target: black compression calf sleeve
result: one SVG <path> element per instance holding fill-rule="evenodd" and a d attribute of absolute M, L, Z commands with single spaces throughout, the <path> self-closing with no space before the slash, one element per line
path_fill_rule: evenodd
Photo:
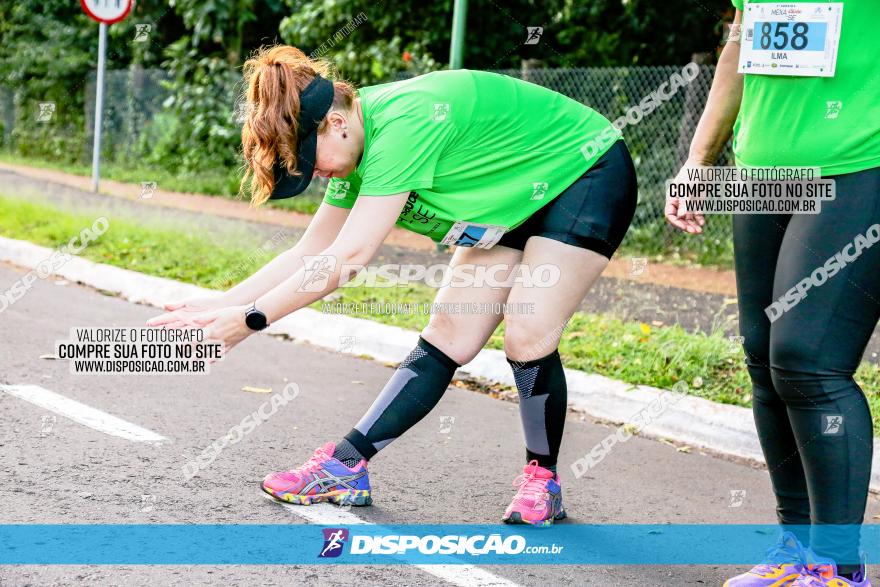
<path fill-rule="evenodd" d="M 526 444 L 526 456 L 528 461 L 537 460 L 540 467 L 554 468 L 556 464 L 562 437 L 567 407 L 567 387 L 563 368 L 558 350 L 554 350 L 551 354 L 539 359 L 523 362 L 508 360 L 512 368 L 520 398 L 520 412 Z"/>
<path fill-rule="evenodd" d="M 351 454 L 352 447 L 364 458 L 368 460 L 424 417 L 435 407 L 448 387 L 456 370 L 460 366 L 429 342 L 420 337 L 417 347 L 404 359 L 367 412 L 339 445 L 337 459 L 350 462 L 357 457 Z"/>

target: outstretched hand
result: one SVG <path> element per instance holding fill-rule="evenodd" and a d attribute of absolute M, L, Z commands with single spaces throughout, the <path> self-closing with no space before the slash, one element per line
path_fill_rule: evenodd
<path fill-rule="evenodd" d="M 199 317 L 208 313 L 225 307 L 218 298 L 195 297 L 165 304 L 164 308 L 167 312 L 146 321 L 146 325 L 152 327 L 179 328 L 195 328 L 194 320 Z"/>
<path fill-rule="evenodd" d="M 667 221 L 673 226 L 685 232 L 692 234 L 700 234 L 705 223 L 704 215 L 692 212 L 686 212 L 682 197 L 671 197 L 667 192 L 666 202 L 664 212 Z M 697 162 L 687 161 L 682 167 L 674 179 L 673 183 L 690 183 L 688 171 L 692 169 L 706 166 Z"/>
<path fill-rule="evenodd" d="M 223 343 L 223 357 L 239 343 L 255 332 L 245 324 L 245 316 L 248 306 L 232 306 L 203 313 L 191 320 L 196 327 L 202 328 L 204 332 L 203 340 Z"/>

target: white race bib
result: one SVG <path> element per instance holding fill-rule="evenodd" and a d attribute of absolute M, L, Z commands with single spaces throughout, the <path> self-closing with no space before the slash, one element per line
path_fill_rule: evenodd
<path fill-rule="evenodd" d="M 841 2 L 793 3 L 747 3 L 744 9 L 738 73 L 773 75 L 834 77 L 840 35 L 843 6 Z"/>
<path fill-rule="evenodd" d="M 466 247 L 489 248 L 495 245 L 501 238 L 508 229 L 505 227 L 495 225 L 472 223 L 457 220 L 441 241 L 442 244 Z"/>

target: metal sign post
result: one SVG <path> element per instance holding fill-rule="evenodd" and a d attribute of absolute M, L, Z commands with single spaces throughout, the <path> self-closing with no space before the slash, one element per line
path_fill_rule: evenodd
<path fill-rule="evenodd" d="M 453 13 L 453 19 L 450 48 L 450 69 L 461 69 L 463 64 L 464 42 L 466 26 L 467 0 L 454 0 Z"/>
<path fill-rule="evenodd" d="M 101 136 L 102 122 L 104 79 L 107 27 L 106 23 L 100 22 L 99 28 L 98 66 L 96 80 L 96 93 L 93 146 L 92 169 L 92 188 L 93 192 L 97 193 L 99 189 Z"/>
<path fill-rule="evenodd" d="M 99 23 L 98 62 L 96 80 L 96 93 L 92 166 L 92 188 L 94 192 L 98 192 L 100 176 L 100 157 L 104 88 L 104 78 L 106 58 L 107 31 L 108 25 L 122 21 L 129 13 L 132 6 L 132 0 L 81 0 L 81 6 L 88 15 Z"/>

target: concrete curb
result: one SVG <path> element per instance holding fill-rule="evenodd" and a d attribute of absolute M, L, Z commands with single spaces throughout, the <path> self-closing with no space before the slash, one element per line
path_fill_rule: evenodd
<path fill-rule="evenodd" d="M 672 402 L 662 400 L 665 390 L 644 386 L 634 386 L 599 375 L 566 369 L 570 405 L 594 417 L 617 423 L 638 422 L 641 433 L 656 437 L 665 438 L 714 451 L 763 463 L 763 458 L 750 410 L 687 396 Z M 266 332 L 286 335 L 296 340 L 354 355 L 367 355 L 384 362 L 402 360 L 415 345 L 419 333 L 366 320 L 304 309 L 273 324 Z M 130 301 L 160 307 L 168 301 L 194 295 L 210 295 L 216 291 L 73 257 L 55 271 L 55 275 L 99 289 L 112 292 Z M 463 373 L 512 386 L 514 381 L 503 352 L 484 348 L 472 362 L 460 369 Z M 53 250 L 27 242 L 0 237 L 0 260 L 33 270 L 52 255 Z M 880 439 L 875 438 L 871 489 L 880 492 Z M 656 416 L 653 409 L 662 405 L 664 409 Z M 585 447 L 584 456 L 594 447 Z"/>

